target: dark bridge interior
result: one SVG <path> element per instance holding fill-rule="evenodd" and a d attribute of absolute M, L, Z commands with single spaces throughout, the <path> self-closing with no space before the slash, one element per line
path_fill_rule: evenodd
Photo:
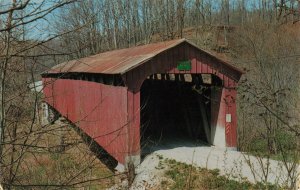
<path fill-rule="evenodd" d="M 148 146 L 149 142 L 154 142 L 159 143 L 160 140 L 167 139 L 187 139 L 195 141 L 201 141 L 204 143 L 209 143 L 206 136 L 205 125 L 209 128 L 210 114 L 210 85 L 204 84 L 201 75 L 196 75 L 190 82 L 171 80 L 165 80 L 149 79 L 145 80 L 141 88 L 141 146 Z"/>

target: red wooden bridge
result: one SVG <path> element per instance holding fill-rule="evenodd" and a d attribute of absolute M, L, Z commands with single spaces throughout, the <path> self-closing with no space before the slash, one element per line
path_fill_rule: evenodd
<path fill-rule="evenodd" d="M 200 104 L 196 105 L 201 108 L 198 115 L 203 118 L 196 128 L 202 128 L 205 134 L 206 140 L 211 144 L 222 147 L 237 148 L 237 125 L 236 106 L 237 84 L 243 72 L 224 61 L 201 49 L 185 39 L 181 39 L 124 49 L 111 51 L 76 60 L 69 61 L 58 65 L 42 75 L 44 88 L 45 102 L 67 119 L 76 125 L 89 136 L 93 139 L 120 163 L 125 164 L 131 161 L 138 165 L 140 160 L 141 147 L 140 143 L 141 135 L 141 94 L 149 93 L 151 86 L 143 89 L 143 85 L 147 81 L 154 81 L 158 84 L 168 82 L 164 89 L 173 84 L 180 83 L 200 91 L 200 87 L 205 86 L 207 91 L 205 97 L 209 97 L 207 102 L 200 98 Z M 182 107 L 173 107 L 167 112 L 178 112 Z M 188 94 L 181 100 L 192 99 Z M 171 105 L 177 105 L 173 97 Z M 161 101 L 166 103 L 168 97 Z M 192 130 L 192 134 L 199 130 Z M 156 109 L 151 111 L 155 113 Z M 157 97 L 154 101 L 158 101 Z"/>

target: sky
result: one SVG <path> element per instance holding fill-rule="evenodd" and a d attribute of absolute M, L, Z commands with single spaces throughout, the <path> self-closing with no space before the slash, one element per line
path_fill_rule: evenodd
<path fill-rule="evenodd" d="M 52 15 L 57 13 L 61 10 L 55 10 L 50 14 L 43 18 L 29 24 L 27 24 L 25 30 L 27 31 L 26 34 L 25 38 L 28 39 L 33 39 L 37 40 L 41 39 L 45 39 L 51 36 L 50 29 L 52 19 Z M 42 10 L 46 10 L 52 6 L 56 3 L 61 2 L 61 0 L 31 0 L 29 6 L 27 6 L 26 10 L 22 12 L 23 11 L 15 11 L 15 13 L 14 17 L 20 17 L 27 14 L 31 13 L 32 11 L 36 9 L 36 13 Z M 11 7 L 12 3 L 11 4 L 12 0 L 0 0 L 0 11 L 5 10 Z M 6 21 L 8 14 L 3 14 L 5 15 L 0 15 L 0 19 L 4 22 Z M 26 22 L 36 17 L 36 14 L 35 16 L 28 17 L 22 21 Z M 17 3 L 24 2 L 27 0 L 17 0 Z M 41 5 L 42 5 L 38 10 L 37 8 Z"/>

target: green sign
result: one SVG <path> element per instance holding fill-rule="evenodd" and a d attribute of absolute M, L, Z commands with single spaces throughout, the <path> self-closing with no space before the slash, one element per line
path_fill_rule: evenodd
<path fill-rule="evenodd" d="M 191 69 L 191 61 L 187 60 L 183 61 L 179 61 L 177 67 L 178 70 L 181 71 L 190 71 Z"/>

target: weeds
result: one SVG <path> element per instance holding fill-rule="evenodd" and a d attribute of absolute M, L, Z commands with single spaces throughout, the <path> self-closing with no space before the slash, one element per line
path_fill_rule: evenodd
<path fill-rule="evenodd" d="M 274 185 L 261 183 L 253 184 L 246 180 L 247 179 L 242 179 L 239 181 L 232 180 L 225 176 L 220 175 L 220 171 L 218 169 L 210 170 L 204 168 L 200 168 L 183 163 L 178 162 L 172 159 L 164 159 L 164 164 L 168 166 L 168 170 L 165 173 L 166 177 L 170 178 L 174 183 L 165 180 L 161 182 L 161 186 L 165 189 L 171 189 L 175 190 L 182 189 L 182 190 L 187 189 L 204 190 L 208 189 L 227 190 L 237 189 L 246 190 L 263 189 L 274 190 L 281 189 Z"/>

